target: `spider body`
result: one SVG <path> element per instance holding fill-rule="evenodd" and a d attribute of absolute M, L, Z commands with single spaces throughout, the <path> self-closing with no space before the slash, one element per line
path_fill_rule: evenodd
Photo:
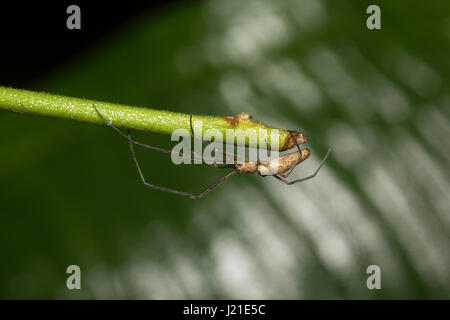
<path fill-rule="evenodd" d="M 297 165 L 305 160 L 309 157 L 310 153 L 309 149 L 302 149 L 302 150 L 281 156 L 277 158 L 266 161 L 246 162 L 239 164 L 234 165 L 237 172 L 241 174 L 248 173 L 255 173 L 261 176 L 285 175 L 286 172 L 293 169 Z"/>

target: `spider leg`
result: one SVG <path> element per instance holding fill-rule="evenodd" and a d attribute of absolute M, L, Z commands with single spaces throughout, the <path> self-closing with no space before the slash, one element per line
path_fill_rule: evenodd
<path fill-rule="evenodd" d="M 291 169 L 293 168 L 289 169 L 288 173 L 278 173 L 277 175 L 282 177 L 285 178 L 286 178 L 292 173 L 293 169 Z"/>
<path fill-rule="evenodd" d="M 329 148 L 326 154 L 320 163 L 318 167 L 313 174 L 310 175 L 302 178 L 291 181 L 288 181 L 279 175 L 274 175 L 275 178 L 281 181 L 286 184 L 290 185 L 307 180 L 315 177 L 321 168 L 324 164 L 328 157 L 331 151 L 331 148 Z"/>
<path fill-rule="evenodd" d="M 208 193 L 213 189 L 229 178 L 236 173 L 237 173 L 236 169 L 235 169 L 213 183 L 201 192 L 197 194 L 190 193 L 173 189 L 168 188 L 152 184 L 146 181 L 141 168 L 135 154 L 133 144 L 130 139 L 129 142 L 130 148 L 133 160 L 137 168 L 140 177 L 143 184 L 147 187 L 174 194 L 190 197 L 188 198 L 193 199 L 198 199 L 202 197 Z M 129 136 L 131 134 L 128 134 L 128 138 Z"/>
<path fill-rule="evenodd" d="M 99 111 L 95 106 L 93 103 L 93 106 L 98 115 L 108 126 L 112 128 L 123 137 L 131 143 L 143 148 L 149 149 L 160 152 L 172 154 L 172 150 L 156 147 L 142 143 L 131 138 L 131 136 L 126 134 L 115 126 L 113 125 L 111 120 L 107 120 Z M 179 152 L 179 156 L 186 159 L 192 159 L 190 160 L 199 159 L 205 159 L 195 153 L 192 150 L 190 155 L 184 154 L 181 152 Z"/>
<path fill-rule="evenodd" d="M 144 148 L 166 153 L 171 153 L 171 150 L 156 147 L 144 144 L 134 140 L 128 135 L 123 132 L 115 126 L 113 125 L 111 120 L 107 120 L 99 111 L 95 106 L 93 103 L 92 107 L 93 106 L 98 115 L 108 126 L 112 128 L 123 137 L 129 141 L 129 142 Z"/>

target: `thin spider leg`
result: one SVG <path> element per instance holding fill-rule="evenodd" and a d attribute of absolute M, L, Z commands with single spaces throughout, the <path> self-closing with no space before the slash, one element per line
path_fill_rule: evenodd
<path fill-rule="evenodd" d="M 105 118 L 99 111 L 95 106 L 94 104 L 92 105 L 99 116 L 108 126 L 112 128 L 118 133 L 130 142 L 141 147 L 161 152 L 167 153 L 171 153 L 171 150 L 156 147 L 144 144 L 134 140 L 130 137 L 130 135 L 125 134 L 125 133 L 112 124 L 112 121 Z"/>
<path fill-rule="evenodd" d="M 216 168 L 236 168 L 236 165 L 234 164 L 219 164 L 213 163 L 212 165 Z"/>
<path fill-rule="evenodd" d="M 198 199 L 202 197 L 208 193 L 213 189 L 239 171 L 235 169 L 231 171 L 224 176 L 213 183 L 204 190 L 196 195 L 193 196 L 192 199 Z"/>
<path fill-rule="evenodd" d="M 142 143 L 131 138 L 131 136 L 126 134 L 115 126 L 114 126 L 110 120 L 108 121 L 99 111 L 95 106 L 93 103 L 93 106 L 95 110 L 101 119 L 103 119 L 108 126 L 112 128 L 131 143 L 144 148 L 149 149 L 160 152 L 167 153 L 172 153 L 172 150 L 156 147 Z M 184 154 L 181 152 L 179 152 L 179 156 L 188 159 L 202 159 L 201 157 L 197 155 L 193 152 L 191 152 L 191 155 Z"/>
<path fill-rule="evenodd" d="M 196 138 L 193 130 L 192 121 L 192 113 L 190 116 L 190 127 L 192 135 L 194 139 Z M 192 152 L 192 153 L 198 157 L 203 161 L 205 158 L 195 153 L 195 150 L 190 152 Z M 213 166 L 217 167 L 216 163 L 213 161 L 212 161 Z M 204 143 L 203 141 L 202 139 L 202 143 Z"/>
<path fill-rule="evenodd" d="M 302 151 L 298 143 L 296 138 L 295 137 L 293 133 L 294 133 L 293 131 L 289 131 L 291 136 L 292 136 L 293 139 L 299 152 L 299 157 L 298 161 L 300 162 L 301 157 L 302 153 Z"/>
<path fill-rule="evenodd" d="M 213 189 L 223 182 L 229 178 L 237 172 L 236 170 L 231 171 L 224 176 L 213 183 L 200 193 L 196 194 L 186 192 L 168 188 L 152 184 L 146 181 L 141 168 L 138 161 L 134 150 L 133 143 L 130 141 L 129 143 L 132 156 L 134 162 L 137 168 L 140 177 L 143 184 L 147 187 L 155 189 L 162 191 L 179 195 L 186 196 L 192 199 L 198 199 L 202 197 L 208 193 Z"/>
<path fill-rule="evenodd" d="M 282 176 L 280 177 L 286 178 L 292 173 L 293 169 L 294 168 L 290 168 L 287 173 L 279 173 L 276 175 Z"/>
<path fill-rule="evenodd" d="M 290 168 L 286 171 L 288 172 L 283 173 L 279 173 L 277 174 L 283 177 L 286 178 L 292 173 L 295 168 L 297 164 L 295 165 L 294 165 Z"/>
<path fill-rule="evenodd" d="M 281 181 L 286 184 L 290 185 L 307 180 L 315 177 L 321 168 L 324 164 L 328 157 L 331 151 L 331 148 L 329 148 L 326 154 L 322 160 L 318 167 L 314 173 L 308 176 L 298 179 L 292 181 L 288 181 L 284 179 L 278 175 L 274 175 L 275 178 Z"/>
<path fill-rule="evenodd" d="M 293 171 L 298 163 L 297 163 L 287 170 L 288 171 L 284 173 L 280 173 L 277 175 L 283 176 L 281 177 L 287 178 Z"/>

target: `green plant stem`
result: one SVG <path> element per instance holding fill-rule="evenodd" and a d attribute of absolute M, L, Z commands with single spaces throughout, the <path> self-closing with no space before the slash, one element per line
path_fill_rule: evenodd
<path fill-rule="evenodd" d="M 8 110 L 17 112 L 78 121 L 102 125 L 107 125 L 98 115 L 92 105 L 94 104 L 102 115 L 117 127 L 146 131 L 170 135 L 176 129 L 187 129 L 190 133 L 190 114 L 186 114 L 131 106 L 57 95 L 46 93 L 15 89 L 0 86 L 0 109 Z M 193 124 L 202 120 L 203 133 L 208 129 L 218 129 L 225 137 L 225 129 L 234 129 L 236 137 L 245 133 L 246 129 L 255 129 L 258 134 L 260 129 L 266 129 L 268 133 L 267 141 L 270 148 L 271 143 L 270 134 L 272 130 L 277 129 L 265 125 L 260 122 L 239 115 L 235 117 L 192 115 Z M 294 147 L 293 140 L 289 142 L 289 131 L 278 129 L 279 133 L 279 150 L 285 150 Z M 201 134 L 196 128 L 196 136 Z M 247 138 L 246 145 L 251 145 Z M 244 133 L 237 130 L 242 129 Z M 235 142 L 240 141 L 236 138 Z"/>

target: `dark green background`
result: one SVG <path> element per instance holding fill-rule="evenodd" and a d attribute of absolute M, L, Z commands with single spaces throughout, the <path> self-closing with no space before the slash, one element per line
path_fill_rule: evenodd
<path fill-rule="evenodd" d="M 379 1 L 383 29 L 371 31 L 366 28 L 366 9 L 370 1 L 233 0 L 200 2 L 179 2 L 154 12 L 143 12 L 62 65 L 23 88 L 53 93 L 189 113 L 233 115 L 245 111 L 267 124 L 298 130 L 310 138 L 311 158 L 296 169 L 295 178 L 312 172 L 330 145 L 334 152 L 315 180 L 292 186 L 254 176 L 237 176 L 201 200 L 195 201 L 144 188 L 139 182 L 126 142 L 109 128 L 0 111 L 0 205 L 0 298 L 349 298 L 354 299 L 449 298 L 450 267 L 449 139 L 449 69 L 450 10 L 449 1 Z M 168 156 L 141 149 L 138 154 L 148 181 L 196 193 L 225 172 L 205 166 L 173 166 Z M 66 290 L 67 265 L 78 264 L 82 271 L 82 291 Z M 366 286 L 366 268 L 373 264 L 381 267 L 382 289 L 370 291 Z M 140 140 L 159 146 L 171 146 L 168 136 L 134 133 Z"/>

